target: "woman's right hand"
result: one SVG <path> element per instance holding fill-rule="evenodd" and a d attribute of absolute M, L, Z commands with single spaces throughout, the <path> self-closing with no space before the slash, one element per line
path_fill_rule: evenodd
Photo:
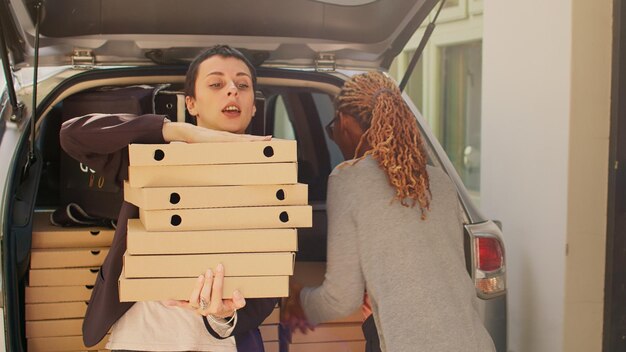
<path fill-rule="evenodd" d="M 221 142 L 232 142 L 255 141 L 267 141 L 271 140 L 271 136 L 257 136 L 246 134 L 238 134 L 222 131 L 214 130 L 196 126 L 185 122 L 164 122 L 162 131 L 164 140 L 168 142 L 179 141 L 190 143 Z"/>
<path fill-rule="evenodd" d="M 246 301 L 242 294 L 237 290 L 233 292 L 231 299 L 223 299 L 224 271 L 224 267 L 221 263 L 217 265 L 215 273 L 209 268 L 204 275 L 200 275 L 197 279 L 195 288 L 191 293 L 189 301 L 170 300 L 164 301 L 164 305 L 181 307 L 195 312 L 204 316 L 211 316 L 215 318 L 227 318 L 232 317 L 236 310 L 245 307 Z"/>

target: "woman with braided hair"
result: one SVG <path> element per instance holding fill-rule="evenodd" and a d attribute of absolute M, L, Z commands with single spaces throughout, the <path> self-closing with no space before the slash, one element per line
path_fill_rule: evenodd
<path fill-rule="evenodd" d="M 329 178 L 327 202 L 328 229 L 327 270 L 322 286 L 303 288 L 294 282 L 282 320 L 292 328 L 303 327 L 302 319 L 306 319 L 308 326 L 349 315 L 361 305 L 366 289 L 372 313 L 381 346 L 367 346 L 373 350 L 392 351 L 453 351 L 476 352 L 495 351 L 493 343 L 479 316 L 475 289 L 465 267 L 462 218 L 455 186 L 443 170 L 429 165 L 415 117 L 406 105 L 396 84 L 382 73 L 373 72 L 355 76 L 345 84 L 336 99 L 336 115 L 326 130 L 348 160 L 336 167 Z"/>

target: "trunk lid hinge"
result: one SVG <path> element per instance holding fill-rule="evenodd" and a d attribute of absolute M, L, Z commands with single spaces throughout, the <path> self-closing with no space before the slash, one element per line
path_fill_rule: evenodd
<path fill-rule="evenodd" d="M 71 58 L 71 62 L 72 66 L 76 69 L 92 69 L 95 65 L 95 57 L 92 50 L 88 49 L 74 49 Z"/>
<path fill-rule="evenodd" d="M 317 72 L 334 72 L 336 68 L 335 54 L 323 53 L 318 53 L 318 54 L 315 60 L 315 68 Z"/>
<path fill-rule="evenodd" d="M 13 107 L 12 113 L 9 119 L 10 119 L 11 122 L 18 123 L 21 121 L 24 116 L 25 110 L 25 106 L 22 102 L 18 102 L 14 109 Z"/>

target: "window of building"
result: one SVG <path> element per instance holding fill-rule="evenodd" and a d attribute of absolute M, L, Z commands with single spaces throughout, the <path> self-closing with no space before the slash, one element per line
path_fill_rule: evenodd
<path fill-rule="evenodd" d="M 439 141 L 476 204 L 480 206 L 481 140 L 481 114 L 482 74 L 483 0 L 447 0 L 436 24 L 436 28 L 409 79 L 405 91 L 421 113 L 432 131 Z M 431 20 L 438 9 L 437 5 L 428 18 L 411 38 L 401 54 L 396 57 L 389 70 L 391 75 L 400 83 L 423 35 L 427 22 Z"/>
<path fill-rule="evenodd" d="M 441 66 L 440 79 L 442 83 L 440 89 L 441 112 L 438 135 L 440 141 L 468 190 L 478 196 L 480 189 L 481 111 L 482 42 L 477 41 L 456 45 L 446 46 L 441 49 Z"/>

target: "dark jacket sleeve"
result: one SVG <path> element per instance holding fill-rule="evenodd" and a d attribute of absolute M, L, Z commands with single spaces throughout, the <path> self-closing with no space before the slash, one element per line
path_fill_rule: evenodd
<path fill-rule="evenodd" d="M 278 302 L 278 298 L 258 298 L 254 299 L 246 299 L 246 303 L 245 307 L 237 311 L 237 322 L 231 334 L 231 336 L 235 336 L 236 339 L 238 335 L 249 333 L 252 330 L 257 329 L 260 324 L 270 315 Z M 206 328 L 215 338 L 221 339 L 229 337 L 229 336 L 221 337 L 213 330 L 208 322 L 206 317 L 203 317 Z"/>
<path fill-rule="evenodd" d="M 60 143 L 63 150 L 75 159 L 102 174 L 121 183 L 128 175 L 128 145 L 132 143 L 153 144 L 165 143 L 162 133 L 163 123 L 167 117 L 160 115 L 136 115 L 124 114 L 116 115 L 93 114 L 71 119 L 63 123 L 60 132 Z"/>

